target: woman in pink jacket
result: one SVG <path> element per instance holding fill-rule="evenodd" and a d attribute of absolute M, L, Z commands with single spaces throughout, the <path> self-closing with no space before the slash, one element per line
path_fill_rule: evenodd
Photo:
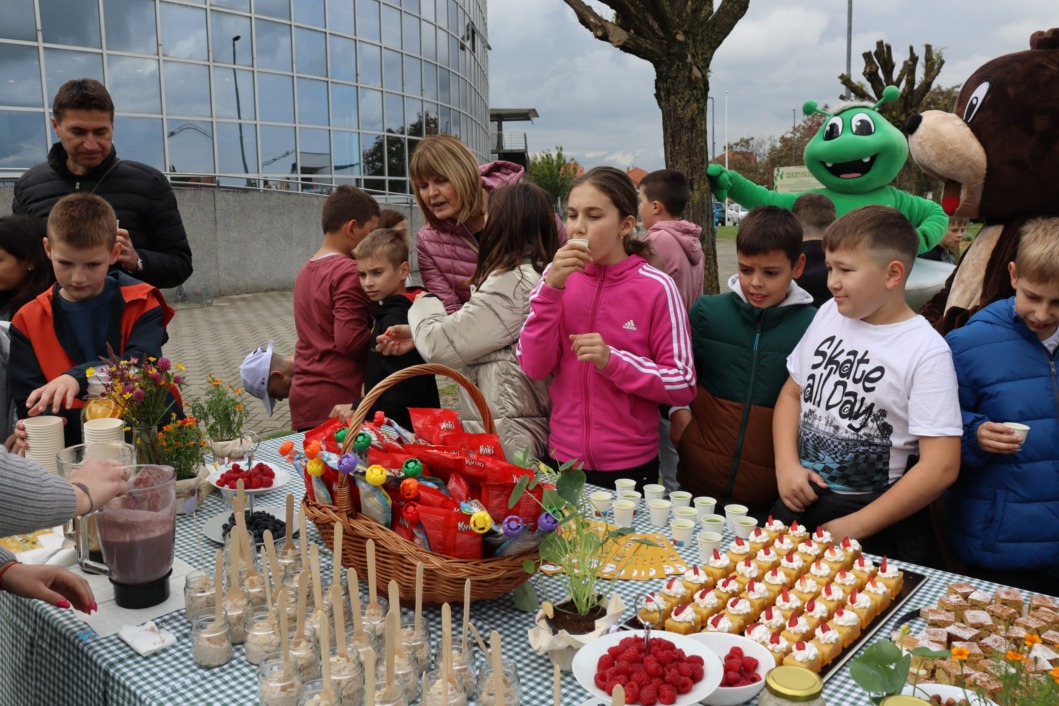
<path fill-rule="evenodd" d="M 511 162 L 495 161 L 479 166 L 470 150 L 457 138 L 447 135 L 433 135 L 422 141 L 412 156 L 410 172 L 417 202 L 428 224 L 417 232 L 416 253 L 424 288 L 441 299 L 449 315 L 458 310 L 470 299 L 469 279 L 475 271 L 479 252 L 478 239 L 486 223 L 489 194 L 502 186 L 517 183 L 524 174 L 523 168 Z M 558 222 L 560 242 L 565 242 L 565 231 Z"/>
<path fill-rule="evenodd" d="M 686 306 L 671 278 L 650 266 L 640 254 L 646 245 L 631 238 L 636 222 L 637 192 L 626 173 L 610 167 L 596 167 L 575 181 L 570 193 L 567 210 L 567 228 L 572 240 L 559 250 L 531 296 L 529 313 L 516 351 L 521 367 L 532 380 L 554 375 L 549 390 L 552 402 L 549 446 L 558 462 L 581 461 L 590 483 L 610 487 L 619 476 L 636 480 L 638 486 L 659 481 L 658 444 L 659 404 L 678 406 L 689 404 L 697 391 Z"/>

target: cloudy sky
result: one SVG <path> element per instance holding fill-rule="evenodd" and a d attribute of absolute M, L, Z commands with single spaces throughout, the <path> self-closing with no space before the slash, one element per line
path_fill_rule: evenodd
<path fill-rule="evenodd" d="M 597 40 L 581 26 L 563 0 L 489 0 L 490 107 L 534 107 L 542 116 L 534 123 L 510 128 L 527 131 L 531 151 L 561 146 L 586 166 L 607 163 L 619 166 L 635 165 L 651 170 L 663 167 L 661 117 L 653 96 L 654 73 L 650 64 Z M 728 137 L 732 141 L 744 136 L 770 137 L 792 129 L 792 108 L 799 109 L 806 99 L 833 103 L 843 90 L 836 77 L 845 70 L 847 0 L 752 0 L 748 11 L 718 51 L 712 64 L 711 95 L 715 97 L 717 153 L 723 151 L 725 128 L 725 92 L 728 98 Z M 885 0 L 873 3 L 854 0 L 852 74 L 859 78 L 863 64 L 861 53 L 872 49 L 879 38 L 892 44 L 898 66 L 912 44 L 921 57 L 925 42 L 943 51 L 946 63 L 935 85 L 948 86 L 962 83 L 978 65 L 993 57 L 1027 48 L 1031 31 L 1059 26 L 1059 5 L 1052 0 Z"/>

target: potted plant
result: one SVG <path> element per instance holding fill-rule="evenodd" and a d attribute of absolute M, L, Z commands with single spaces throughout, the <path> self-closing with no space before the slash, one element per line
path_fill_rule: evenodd
<path fill-rule="evenodd" d="M 541 524 L 553 524 L 555 529 L 545 535 L 539 546 L 541 566 L 559 567 L 561 571 L 549 579 L 542 579 L 537 563 L 528 560 L 523 567 L 536 577 L 515 590 L 513 598 L 519 610 L 532 611 L 538 608 L 538 587 L 550 598 L 539 605 L 534 627 L 529 635 L 531 645 L 541 654 L 547 653 L 561 669 L 569 672 L 575 651 L 617 623 L 625 607 L 620 597 L 612 592 L 612 585 L 621 571 L 619 566 L 610 579 L 599 578 L 615 542 L 633 531 L 629 528 L 613 530 L 603 521 L 598 521 L 585 491 L 585 473 L 573 461 L 561 465 L 557 474 L 542 464 L 537 479 L 522 478 L 516 485 L 508 505 L 512 508 L 527 489 L 533 489 L 539 481 L 543 481 Z M 561 586 L 553 595 L 548 593 L 548 583 Z"/>
<path fill-rule="evenodd" d="M 212 487 L 208 484 L 201 484 L 201 478 L 208 475 L 208 470 L 203 465 L 207 446 L 207 442 L 196 418 L 190 415 L 179 420 L 175 414 L 171 414 L 170 421 L 157 432 L 157 439 L 161 462 L 174 468 L 176 473 L 177 483 L 176 491 L 178 508 L 182 508 L 186 500 L 204 488 L 207 494 Z"/>
<path fill-rule="evenodd" d="M 209 386 L 204 397 L 193 399 L 190 406 L 192 413 L 204 425 L 212 447 L 214 458 L 243 458 L 246 450 L 242 438 L 249 414 L 243 395 L 243 390 L 210 375 L 208 376 Z"/>

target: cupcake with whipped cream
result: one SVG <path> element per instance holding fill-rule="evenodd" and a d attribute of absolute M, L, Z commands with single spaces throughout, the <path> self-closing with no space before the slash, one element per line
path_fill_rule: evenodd
<path fill-rule="evenodd" d="M 824 582 L 828 581 L 837 573 L 832 567 L 818 559 L 811 563 L 808 569 L 808 573 L 818 580 L 818 582 Z"/>
<path fill-rule="evenodd" d="M 753 609 L 749 601 L 745 598 L 738 596 L 729 600 L 726 605 L 724 614 L 733 625 L 733 632 L 737 633 L 741 633 L 750 622 L 752 622 L 756 613 Z"/>
<path fill-rule="evenodd" d="M 773 606 L 769 606 L 763 611 L 758 618 L 758 622 L 764 625 L 771 633 L 781 631 L 786 621 L 781 612 Z"/>
<path fill-rule="evenodd" d="M 753 556 L 750 552 L 750 543 L 737 536 L 730 545 L 728 551 L 728 555 L 734 565 L 742 561 Z"/>
<path fill-rule="evenodd" d="M 723 611 L 716 614 L 707 620 L 705 630 L 709 632 L 720 632 L 732 634 L 738 633 L 733 629 L 733 625 L 731 621 Z"/>
<path fill-rule="evenodd" d="M 706 620 L 722 610 L 724 603 L 715 591 L 708 589 L 702 589 L 694 594 L 690 605 L 699 617 L 700 624 L 704 624 Z"/>
<path fill-rule="evenodd" d="M 802 615 L 808 623 L 811 629 L 814 630 L 822 623 L 827 621 L 832 615 L 825 604 L 812 598 L 805 603 Z"/>
<path fill-rule="evenodd" d="M 787 528 L 783 522 L 776 519 L 770 514 L 763 528 L 767 532 L 775 539 L 780 534 L 786 532 Z"/>
<path fill-rule="evenodd" d="M 875 577 L 879 581 L 887 585 L 891 592 L 891 595 L 896 598 L 900 593 L 903 586 L 903 573 L 899 568 L 896 563 L 891 561 L 884 557 L 879 564 Z"/>
<path fill-rule="evenodd" d="M 772 599 L 765 583 L 761 581 L 751 580 L 747 585 L 742 595 L 750 604 L 755 615 L 759 614 L 766 606 L 770 604 Z"/>
<path fill-rule="evenodd" d="M 667 620 L 675 607 L 689 602 L 689 592 L 680 577 L 672 577 L 665 581 L 659 595 L 665 601 L 667 608 L 664 614 Z"/>
<path fill-rule="evenodd" d="M 787 533 L 796 544 L 804 540 L 809 537 L 809 531 L 803 526 L 799 524 L 796 520 L 792 520 L 791 524 L 787 530 Z"/>
<path fill-rule="evenodd" d="M 751 547 L 751 551 L 755 553 L 759 552 L 763 548 L 772 544 L 774 537 L 760 527 L 755 527 L 751 532 L 747 540 Z"/>
<path fill-rule="evenodd" d="M 698 566 L 693 566 L 685 572 L 682 580 L 689 596 L 700 590 L 712 586 L 709 575 Z"/>
<path fill-rule="evenodd" d="M 759 622 L 754 622 L 747 626 L 744 632 L 744 636 L 760 644 L 764 645 L 769 639 L 772 633 L 768 628 Z"/>
<path fill-rule="evenodd" d="M 844 606 L 839 606 L 828 623 L 830 627 L 838 632 L 841 638 L 843 648 L 847 647 L 854 642 L 861 633 L 861 621 L 859 616 L 852 610 L 847 610 Z"/>
<path fill-rule="evenodd" d="M 785 620 L 790 618 L 792 614 L 800 609 L 803 605 L 802 601 L 785 587 L 777 598 L 774 606 L 783 616 Z"/>
<path fill-rule="evenodd" d="M 790 652 L 784 657 L 783 664 L 805 668 L 815 673 L 819 673 L 822 668 L 822 656 L 818 648 L 810 641 L 800 640 L 795 642 Z"/>
<path fill-rule="evenodd" d="M 781 558 L 771 546 L 766 546 L 757 552 L 754 559 L 758 564 L 762 571 L 765 572 L 779 565 Z"/>
<path fill-rule="evenodd" d="M 855 574 L 860 581 L 862 586 L 866 584 L 869 578 L 873 576 L 876 570 L 876 566 L 872 560 L 865 556 L 860 556 L 855 559 L 851 567 L 851 571 Z"/>
<path fill-rule="evenodd" d="M 840 605 L 844 604 L 847 593 L 842 587 L 832 583 L 828 583 L 824 587 L 816 598 L 818 601 L 823 602 L 830 612 L 833 614 Z"/>
<path fill-rule="evenodd" d="M 885 584 L 874 578 L 870 578 L 863 588 L 862 595 L 867 595 L 872 601 L 875 606 L 875 614 L 878 615 L 885 611 L 892 601 L 890 590 Z"/>
<path fill-rule="evenodd" d="M 789 577 L 779 569 L 775 568 L 764 574 L 761 580 L 770 596 L 770 601 L 774 601 L 775 597 L 779 595 L 782 589 L 789 584 Z"/>
<path fill-rule="evenodd" d="M 796 594 L 804 603 L 818 595 L 820 591 L 820 585 L 814 577 L 808 574 L 804 574 L 795 581 L 791 591 Z"/>
<path fill-rule="evenodd" d="M 769 638 L 768 642 L 764 645 L 774 657 L 777 664 L 781 664 L 786 655 L 790 649 L 790 643 L 778 633 L 773 633 Z"/>
<path fill-rule="evenodd" d="M 850 592 L 845 605 L 848 610 L 854 612 L 860 619 L 862 628 L 867 627 L 876 614 L 875 603 L 864 593 L 855 589 Z"/>
<path fill-rule="evenodd" d="M 825 622 L 819 625 L 811 642 L 817 647 L 821 654 L 823 666 L 829 664 L 838 656 L 842 649 L 842 638 L 839 632 L 832 627 L 829 623 Z"/>
<path fill-rule="evenodd" d="M 780 558 L 779 570 L 783 572 L 792 583 L 806 571 L 806 560 L 800 555 L 792 551 Z"/>
<path fill-rule="evenodd" d="M 808 638 L 812 633 L 812 629 L 805 617 L 800 614 L 800 612 L 794 612 L 788 619 L 781 634 L 791 643 Z"/>
<path fill-rule="evenodd" d="M 665 629 L 670 632 L 686 635 L 700 631 L 700 622 L 698 616 L 694 610 L 689 604 L 679 606 L 674 609 L 670 616 L 665 622 Z"/>
<path fill-rule="evenodd" d="M 761 569 L 753 559 L 747 558 L 737 564 L 731 577 L 740 583 L 743 588 L 751 580 L 757 578 L 761 575 Z"/>
<path fill-rule="evenodd" d="M 818 526 L 810 535 L 809 538 L 823 549 L 824 549 L 829 545 L 833 543 L 833 538 L 830 532 L 822 528 L 822 526 Z"/>
<path fill-rule="evenodd" d="M 727 553 L 721 554 L 718 549 L 714 549 L 711 556 L 707 562 L 702 568 L 710 578 L 714 585 L 730 574 L 733 563 Z"/>
<path fill-rule="evenodd" d="M 786 532 L 781 532 L 775 539 L 772 545 L 773 549 L 781 556 L 795 549 L 796 544 Z"/>
<path fill-rule="evenodd" d="M 834 544 L 830 544 L 825 549 L 820 557 L 824 562 L 829 564 L 836 572 L 842 569 L 847 569 L 851 566 L 852 562 L 847 556 L 844 550 Z"/>

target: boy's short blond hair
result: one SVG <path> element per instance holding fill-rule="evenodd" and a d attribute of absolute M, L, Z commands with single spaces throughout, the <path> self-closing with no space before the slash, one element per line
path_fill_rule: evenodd
<path fill-rule="evenodd" d="M 821 244 L 826 253 L 844 250 L 864 251 L 881 267 L 894 260 L 900 261 L 905 267 L 906 273 L 910 272 L 919 248 L 920 239 L 917 231 L 908 219 L 898 211 L 887 206 L 869 205 L 851 211 L 836 220 L 825 233 Z"/>
<path fill-rule="evenodd" d="M 374 257 L 384 258 L 396 268 L 409 260 L 409 245 L 402 232 L 391 228 L 381 228 L 373 231 L 356 247 L 353 253 L 354 258 L 359 260 Z"/>
<path fill-rule="evenodd" d="M 50 242 L 57 242 L 76 249 L 86 249 L 104 246 L 109 250 L 113 248 L 116 241 L 117 220 L 114 210 L 108 202 L 96 195 L 85 193 L 75 193 L 62 198 L 53 206 L 47 221 L 47 235 Z"/>
<path fill-rule="evenodd" d="M 1015 261 L 1018 277 L 1039 284 L 1059 282 L 1059 218 L 1037 218 L 1029 221 L 1023 225 Z"/>

